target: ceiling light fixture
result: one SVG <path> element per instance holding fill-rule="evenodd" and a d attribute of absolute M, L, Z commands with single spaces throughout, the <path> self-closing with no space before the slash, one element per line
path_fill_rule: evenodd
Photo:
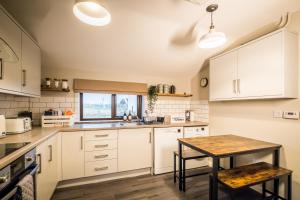
<path fill-rule="evenodd" d="M 74 5 L 73 8 L 73 12 L 76 17 L 81 21 L 87 24 L 94 26 L 104 26 L 110 23 L 111 19 L 111 16 L 107 9 L 100 5 L 97 0 L 76 0 Z"/>
<path fill-rule="evenodd" d="M 227 40 L 226 35 L 222 32 L 216 32 L 215 29 L 213 22 L 213 12 L 217 10 L 218 6 L 217 4 L 212 4 L 207 7 L 206 10 L 208 12 L 211 14 L 211 23 L 209 32 L 201 37 L 198 44 L 199 48 L 207 49 L 211 48 L 215 48 L 224 44 Z"/>

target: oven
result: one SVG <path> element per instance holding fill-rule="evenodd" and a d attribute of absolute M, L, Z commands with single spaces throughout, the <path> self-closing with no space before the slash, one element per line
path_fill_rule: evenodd
<path fill-rule="evenodd" d="M 37 150 L 33 149 L 32 150 L 23 155 L 4 168 L 0 170 L 0 200 L 10 200 L 14 199 L 17 194 L 18 189 L 18 185 L 17 185 L 25 176 L 29 174 L 33 176 L 34 199 L 36 199 L 35 190 L 36 186 L 35 175 L 37 172 L 39 167 L 36 163 L 36 159 L 35 157 L 36 151 Z"/>

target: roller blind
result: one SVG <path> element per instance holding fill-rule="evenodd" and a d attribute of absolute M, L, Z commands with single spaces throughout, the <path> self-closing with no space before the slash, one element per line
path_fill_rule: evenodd
<path fill-rule="evenodd" d="M 98 92 L 111 93 L 115 93 L 132 94 L 143 95 L 147 94 L 147 84 L 145 83 L 124 82 L 98 80 L 78 79 L 74 79 L 73 88 L 74 92 L 84 93 L 85 92 Z"/>

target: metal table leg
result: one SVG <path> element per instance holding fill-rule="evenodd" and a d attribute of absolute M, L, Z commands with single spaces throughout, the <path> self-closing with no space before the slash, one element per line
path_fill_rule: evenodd
<path fill-rule="evenodd" d="M 178 146 L 178 150 L 179 156 L 178 154 L 179 160 L 179 190 L 182 191 L 182 145 L 179 141 Z"/>
<path fill-rule="evenodd" d="M 279 167 L 280 163 L 280 149 L 276 149 L 275 151 L 274 149 L 273 156 L 273 165 Z M 279 190 L 279 179 L 275 179 L 274 182 L 273 187 L 274 193 L 276 196 L 275 195 L 274 200 L 278 200 Z"/>
<path fill-rule="evenodd" d="M 218 179 L 219 163 L 220 159 L 217 157 L 213 157 L 213 161 L 212 178 L 212 183 L 210 188 L 210 192 L 209 193 L 213 196 L 209 198 L 212 200 L 218 200 Z"/>
<path fill-rule="evenodd" d="M 235 166 L 235 157 L 231 156 L 230 159 L 230 169 L 234 168 Z"/>

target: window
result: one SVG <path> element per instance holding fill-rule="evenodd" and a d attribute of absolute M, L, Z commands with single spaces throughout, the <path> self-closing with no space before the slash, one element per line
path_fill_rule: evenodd
<path fill-rule="evenodd" d="M 141 117 L 142 113 L 142 96 L 138 95 L 115 94 L 93 93 L 80 93 L 80 120 L 84 121 L 85 120 L 98 120 L 121 119 L 126 112 L 127 116 L 130 112 L 134 117 Z"/>

